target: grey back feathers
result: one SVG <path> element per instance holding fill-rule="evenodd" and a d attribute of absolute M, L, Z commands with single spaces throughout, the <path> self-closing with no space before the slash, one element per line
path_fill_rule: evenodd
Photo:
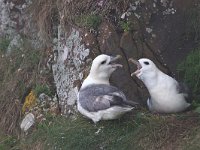
<path fill-rule="evenodd" d="M 79 91 L 79 101 L 82 107 L 87 110 L 91 112 L 95 112 L 101 110 L 107 109 L 113 106 L 122 106 L 135 105 L 135 103 L 133 102 L 128 101 L 122 91 L 115 87 L 110 85 L 100 84 L 92 84 L 84 88 Z"/>

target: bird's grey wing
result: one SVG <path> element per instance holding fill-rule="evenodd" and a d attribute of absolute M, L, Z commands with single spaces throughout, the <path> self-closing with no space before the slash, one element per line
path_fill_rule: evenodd
<path fill-rule="evenodd" d="M 116 87 L 108 85 L 104 85 L 103 87 L 99 86 L 98 87 L 97 89 L 96 91 L 99 92 L 100 90 L 101 89 L 98 89 L 99 88 L 103 88 L 103 90 L 100 91 L 104 91 L 103 92 L 102 94 L 104 95 L 105 99 L 109 100 L 110 104 L 110 106 L 117 105 L 122 106 L 127 105 L 134 106 L 138 104 L 138 103 L 131 101 L 127 100 L 127 99 L 123 92 Z"/>
<path fill-rule="evenodd" d="M 95 111 L 102 110 L 109 108 L 112 106 L 124 106 L 125 104 L 122 98 L 117 96 L 107 95 L 104 95 L 96 97 L 95 101 L 93 103 L 93 107 Z"/>
<path fill-rule="evenodd" d="M 107 109 L 111 106 L 109 100 L 113 97 L 111 97 L 107 95 L 103 95 L 105 96 L 100 96 L 96 97 L 95 101 L 92 103 L 92 104 L 94 111 L 102 110 Z"/>
<path fill-rule="evenodd" d="M 79 93 L 79 102 L 81 103 L 82 107 L 89 111 L 95 112 L 99 110 L 103 110 L 108 108 L 113 105 L 118 103 L 113 98 L 118 96 L 115 96 L 111 95 L 108 93 L 112 93 L 117 91 L 118 89 L 115 87 L 107 85 L 97 85 L 93 84 L 95 85 L 87 86 L 87 87 L 80 90 Z M 119 101 L 121 101 L 120 99 Z"/>
<path fill-rule="evenodd" d="M 124 93 L 117 88 L 113 86 L 107 85 L 92 85 L 80 90 L 79 96 L 79 100 L 84 108 L 90 111 L 94 111 L 103 110 L 115 105 L 121 106 L 128 105 L 129 105 L 133 106 L 127 101 L 125 96 Z"/>
<path fill-rule="evenodd" d="M 178 93 L 182 93 L 183 94 L 185 98 L 188 103 L 191 103 L 193 99 L 192 96 L 192 92 L 191 91 L 185 83 L 179 82 L 177 85 L 177 89 Z"/>
<path fill-rule="evenodd" d="M 122 91 L 119 91 L 111 93 L 108 94 L 113 96 L 113 97 L 112 101 L 113 99 L 112 104 L 115 104 L 120 105 L 118 104 L 123 105 L 128 105 L 133 106 L 138 105 L 138 103 L 133 101 L 127 100 L 126 97 Z"/>

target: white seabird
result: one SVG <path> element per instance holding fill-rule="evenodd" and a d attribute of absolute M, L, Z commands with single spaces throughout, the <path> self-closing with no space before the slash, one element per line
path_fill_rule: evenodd
<path fill-rule="evenodd" d="M 118 67 L 122 67 L 122 65 L 120 64 L 115 64 L 114 62 L 120 58 L 121 56 L 112 57 L 104 54 L 98 56 L 93 60 L 90 72 L 88 76 L 84 81 L 82 85 L 78 94 L 78 99 L 77 104 L 78 110 L 80 113 L 88 118 L 92 119 L 94 123 L 95 123 L 101 120 L 107 120 L 116 119 L 127 112 L 131 111 L 133 109 L 133 105 L 135 105 L 135 103 L 131 101 L 128 101 L 122 91 L 121 91 L 116 87 L 110 85 L 109 79 L 111 75 Z"/>
<path fill-rule="evenodd" d="M 138 61 L 133 59 L 129 59 L 130 62 L 132 62 L 137 65 L 137 70 L 133 73 L 130 75 L 136 75 L 139 79 L 143 81 L 149 92 L 150 96 L 151 97 L 147 100 L 147 104 L 150 111 L 160 113 L 174 113 L 183 111 L 187 109 L 191 104 L 187 102 L 188 94 L 188 89 L 184 84 L 178 83 L 175 79 L 160 71 L 152 61 L 146 58 L 143 58 L 138 60 Z"/>

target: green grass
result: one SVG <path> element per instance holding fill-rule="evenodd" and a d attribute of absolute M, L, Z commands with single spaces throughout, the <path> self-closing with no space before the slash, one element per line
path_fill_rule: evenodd
<path fill-rule="evenodd" d="M 186 23 L 186 37 L 191 38 L 192 38 L 196 41 L 199 41 L 200 39 L 199 40 L 200 36 L 200 7 L 198 6 L 191 8 L 185 11 Z"/>
<path fill-rule="evenodd" d="M 121 28 L 122 28 L 124 32 L 127 32 L 133 30 L 133 26 L 131 22 L 129 21 L 120 21 L 119 23 Z"/>
<path fill-rule="evenodd" d="M 177 69 L 179 73 L 180 74 L 182 75 L 184 80 L 189 86 L 191 88 L 196 102 L 200 103 L 200 97 L 199 93 L 200 89 L 200 48 L 196 48 L 198 49 L 193 50 L 186 58 L 183 62 L 178 65 Z"/>
<path fill-rule="evenodd" d="M 188 141 L 190 142 L 187 142 L 187 143 L 183 149 L 184 150 L 199 150 L 200 148 L 200 143 L 199 145 L 200 138 L 200 134 L 197 133 L 200 133 L 200 129 L 198 128 L 194 130 L 192 134 L 194 134 L 190 137 L 189 137 Z"/>
<path fill-rule="evenodd" d="M 6 135 L 2 133 L 0 133 L 0 150 L 9 150 L 16 146 L 18 143 L 19 145 L 17 138 L 12 136 Z"/>
<path fill-rule="evenodd" d="M 43 93 L 49 96 L 52 96 L 52 92 L 48 86 L 46 85 L 37 84 L 34 89 L 35 94 L 38 96 L 42 93 Z"/>
<path fill-rule="evenodd" d="M 0 50 L 2 53 L 6 53 L 8 47 L 10 43 L 10 39 L 9 39 L 5 37 L 4 38 L 0 38 Z"/>
<path fill-rule="evenodd" d="M 133 137 L 138 136 L 140 125 L 142 126 L 142 122 L 145 122 L 145 119 L 141 117 L 139 123 L 127 116 L 126 116 L 119 120 L 109 121 L 102 121 L 95 125 L 93 122 L 80 116 L 75 120 L 70 120 L 63 117 L 56 117 L 48 116 L 46 121 L 36 126 L 35 132 L 29 136 L 26 144 L 25 145 L 36 143 L 41 140 L 45 146 L 45 149 L 61 149 L 65 150 L 72 149 L 70 150 L 95 149 L 113 149 L 117 150 L 126 149 L 130 149 L 134 148 L 137 149 L 141 146 L 136 145 Z"/>
<path fill-rule="evenodd" d="M 11 54 L 7 55 L 9 56 L 3 56 L 5 57 L 3 61 L 5 61 L 4 65 L 8 66 L 7 67 L 8 74 L 12 74 L 18 70 L 19 69 L 23 69 L 32 68 L 32 69 L 37 66 L 40 60 L 41 56 L 41 52 L 39 50 L 29 49 L 25 47 L 21 49 L 13 49 Z M 1 52 L 0 54 L 2 54 L 5 52 Z M 2 46 L 1 44 L 0 47 Z"/>
<path fill-rule="evenodd" d="M 82 27 L 92 28 L 93 29 L 97 29 L 100 24 L 102 21 L 101 17 L 98 15 L 93 14 L 89 14 L 87 15 L 81 15 L 77 17 L 76 16 L 75 22 L 76 24 Z"/>
<path fill-rule="evenodd" d="M 29 73 L 33 72 L 38 69 L 37 67 L 39 63 L 40 59 L 40 52 L 35 50 L 30 50 L 26 49 L 24 50 L 18 49 L 14 49 L 11 54 L 0 59 L 0 68 L 1 73 L 0 78 L 0 85 L 4 90 L 9 87 L 10 88 L 14 85 L 15 81 L 18 82 L 18 87 L 17 89 L 22 92 L 20 92 L 21 94 L 19 95 L 23 95 L 24 90 L 25 92 L 26 85 L 25 80 L 27 80 L 18 74 L 22 73 L 23 76 L 25 74 L 23 73 L 31 74 Z M 49 91 L 45 89 L 47 88 L 45 87 L 44 86 L 41 90 L 45 91 L 49 93 Z M 3 101 L 6 98 L 2 98 Z M 33 73 L 32 73 L 33 75 L 35 74 Z M 1 52 L 0 55 L 2 54 Z M 1 97 L 0 99 L 1 101 Z"/>
<path fill-rule="evenodd" d="M 38 66 L 41 56 L 41 51 L 32 49 L 29 43 L 26 43 L 27 47 L 21 47 L 20 49 L 16 48 L 17 49 L 13 48 L 9 54 L 5 55 L 3 56 L 5 57 L 0 57 L 0 87 L 1 85 L 0 92 L 0 113 L 1 111 L 0 120 L 0 124 L 1 128 L 0 131 L 4 131 L 8 134 L 13 134 L 18 135 L 19 133 L 19 122 L 21 117 L 20 110 L 21 112 L 21 107 L 23 104 L 23 100 L 21 99 L 25 96 L 26 88 L 30 86 L 35 85 L 36 80 L 38 84 L 39 83 L 43 81 L 39 80 L 42 76 L 40 74 L 40 78 L 37 76 L 40 68 Z M 1 56 L 5 53 L 1 51 L 0 51 L 0 56 Z M 2 148 L 2 144 L 1 142 L 1 146 Z"/>
<path fill-rule="evenodd" d="M 21 141 L 20 145 L 16 146 L 22 149 L 31 149 L 35 145 L 42 145 L 43 149 L 50 150 L 56 149 L 69 150 L 81 150 L 85 149 L 92 150 L 96 149 L 115 150 L 130 150 L 155 149 L 159 149 L 166 146 L 165 143 L 169 142 L 173 142 L 180 138 L 185 137 L 187 134 L 184 129 L 184 125 L 188 118 L 184 116 L 180 117 L 182 115 L 174 115 L 164 116 L 154 115 L 147 112 L 142 113 L 138 112 L 135 112 L 134 115 L 124 115 L 121 119 L 117 120 L 107 121 L 99 121 L 96 125 L 91 121 L 81 116 L 77 116 L 77 119 L 73 120 L 63 117 L 59 116 L 55 117 L 48 115 L 45 121 L 36 125 L 32 133 L 24 137 Z M 183 129 L 179 130 L 181 126 Z"/>
<path fill-rule="evenodd" d="M 127 149 L 130 145 L 129 142 L 131 139 L 129 138 L 133 136 L 136 125 L 133 121 L 121 121 L 119 120 L 115 121 L 103 122 L 99 124 L 95 125 L 91 122 L 81 117 L 74 121 L 70 121 L 65 118 L 61 117 L 55 117 L 57 118 L 52 118 L 52 122 L 49 126 L 49 121 L 44 122 L 44 123 L 37 126 L 37 130 L 31 137 L 32 142 L 36 142 L 40 138 L 44 142 L 46 149 L 65 149 L 79 150 L 86 149 L 100 149 L 101 147 L 105 149 L 121 149 L 122 145 Z M 96 132 L 100 130 L 98 134 Z"/>

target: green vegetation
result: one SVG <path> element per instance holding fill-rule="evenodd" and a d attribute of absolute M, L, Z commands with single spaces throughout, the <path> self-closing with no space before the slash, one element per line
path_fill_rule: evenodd
<path fill-rule="evenodd" d="M 4 54 L 5 54 L 10 43 L 10 40 L 8 38 L 4 37 L 5 38 L 0 38 L 0 52 Z"/>
<path fill-rule="evenodd" d="M 179 64 L 177 68 L 178 68 L 179 74 L 182 74 L 185 82 L 192 88 L 192 91 L 196 102 L 200 104 L 200 97 L 199 93 L 200 89 L 200 48 L 197 48 L 189 54 L 185 60 L 185 61 L 180 64 Z"/>
<path fill-rule="evenodd" d="M 185 13 L 186 21 L 186 36 L 189 38 L 190 37 L 194 39 L 196 41 L 200 40 L 199 37 L 200 39 L 200 7 L 199 5 L 195 7 L 187 10 Z"/>
<path fill-rule="evenodd" d="M 0 127 L 1 131 L 6 131 L 6 133 L 11 134 L 19 135 L 19 127 L 18 129 L 19 122 L 21 115 L 21 108 L 22 104 L 21 102 L 27 87 L 28 86 L 33 85 L 37 77 L 38 66 L 41 56 L 41 51 L 32 49 L 29 45 L 29 43 L 25 43 L 28 41 L 23 41 L 21 45 L 25 45 L 19 49 L 20 48 L 13 48 L 9 54 L 5 55 L 4 56 L 5 51 L 0 51 L 0 73 L 1 71 L 0 78 L 0 87 L 1 85 L 0 92 L 1 93 L 0 100 Z M 5 47 L 7 46 L 1 45 L 0 46 L 1 47 Z M 40 82 L 39 80 L 38 83 Z"/>
<path fill-rule="evenodd" d="M 191 132 L 192 136 L 188 138 L 189 143 L 188 141 L 187 143 L 183 149 L 184 150 L 199 150 L 200 148 L 200 144 L 199 143 L 200 139 L 200 135 L 197 133 L 200 133 L 200 129 L 199 128 L 195 128 L 197 129 L 193 130 L 192 134 Z"/>
<path fill-rule="evenodd" d="M 101 22 L 102 21 L 100 16 L 98 15 L 90 14 L 88 15 L 82 15 L 78 16 L 75 20 L 75 23 L 80 26 L 83 26 L 88 28 L 97 29 Z"/>
<path fill-rule="evenodd" d="M 16 146 L 18 143 L 19 145 L 17 138 L 11 136 L 7 136 L 1 133 L 0 134 L 0 150 L 8 150 L 9 148 L 9 150 Z"/>
<path fill-rule="evenodd" d="M 32 66 L 37 65 L 38 65 L 39 62 L 41 57 L 41 52 L 38 50 L 30 50 L 26 51 L 25 57 L 26 55 L 25 59 L 25 63 L 23 63 L 29 66 L 34 65 Z"/>
<path fill-rule="evenodd" d="M 23 41 L 24 47 L 20 48 L 13 48 L 11 53 L 6 56 L 3 57 L 1 61 L 2 61 L 2 65 L 6 66 L 5 68 L 8 72 L 8 74 L 12 74 L 18 70 L 19 69 L 27 69 L 29 67 L 33 68 L 33 67 L 37 66 L 40 60 L 41 55 L 39 50 L 35 50 L 31 49 L 30 48 L 28 45 L 27 41 Z M 9 42 L 9 40 L 5 39 L 2 41 L 0 41 L 0 50 L 1 50 L 0 54 L 2 55 L 6 52 Z M 5 69 L 4 72 L 6 72 Z"/>
<path fill-rule="evenodd" d="M 134 149 L 143 150 L 147 149 L 152 150 L 156 149 L 169 148 L 169 143 L 172 144 L 173 142 L 173 149 L 184 147 L 190 145 L 194 141 L 194 137 L 199 139 L 197 136 L 198 132 L 195 131 L 199 130 L 198 124 L 191 115 L 184 114 L 163 116 L 159 115 L 154 115 L 147 112 L 143 110 L 143 113 L 134 112 L 134 114 L 125 115 L 125 116 L 118 120 L 108 121 L 101 121 L 95 125 L 94 123 L 87 119 L 77 115 L 77 119 L 67 119 L 61 116 L 55 116 L 47 115 L 46 120 L 40 123 L 35 125 L 32 129 L 33 132 L 23 136 L 20 141 L 15 142 L 13 149 L 34 149 L 34 148 L 51 150 L 58 149 L 66 150 L 71 149 L 71 150 L 94 149 L 119 150 L 130 150 Z M 197 141 L 195 147 L 197 147 L 200 145 Z M 186 136 L 190 136 L 191 139 L 185 138 Z"/>
<path fill-rule="evenodd" d="M 122 149 L 118 146 L 121 145 L 125 147 L 123 148 L 128 148 L 128 146 L 130 150 L 130 146 L 134 143 L 128 144 L 131 139 L 129 138 L 135 135 L 134 134 L 135 125 L 133 121 L 124 121 L 124 123 L 120 120 L 108 122 L 103 122 L 99 124 L 96 126 L 91 122 L 81 117 L 76 120 L 72 121 L 66 120 L 65 118 L 59 117 L 55 117 L 57 118 L 52 118 L 52 123 L 53 124 L 49 125 L 49 121 L 47 121 L 42 124 L 37 126 L 37 132 L 34 133 L 31 138 L 32 142 L 37 142 L 38 138 L 41 138 L 41 135 L 43 135 L 41 140 L 45 142 L 44 144 L 45 144 L 46 149 L 71 149 L 75 150 L 88 149 Z M 137 147 L 135 146 L 133 145 L 133 147 Z"/>
<path fill-rule="evenodd" d="M 37 66 L 40 60 L 40 52 L 37 50 L 24 50 L 16 49 L 15 51 L 14 49 L 10 56 L 10 60 L 11 60 L 10 64 L 10 68 L 12 73 L 18 70 L 19 69 L 23 69 L 32 68 L 32 69 Z"/>
<path fill-rule="evenodd" d="M 123 30 L 123 31 L 127 32 L 132 30 L 133 29 L 132 24 L 130 21 L 120 21 L 119 23 L 121 27 Z"/>
<path fill-rule="evenodd" d="M 34 89 L 35 94 L 38 96 L 42 93 L 44 93 L 49 96 L 52 96 L 52 92 L 48 86 L 46 85 L 37 84 L 35 88 Z"/>

